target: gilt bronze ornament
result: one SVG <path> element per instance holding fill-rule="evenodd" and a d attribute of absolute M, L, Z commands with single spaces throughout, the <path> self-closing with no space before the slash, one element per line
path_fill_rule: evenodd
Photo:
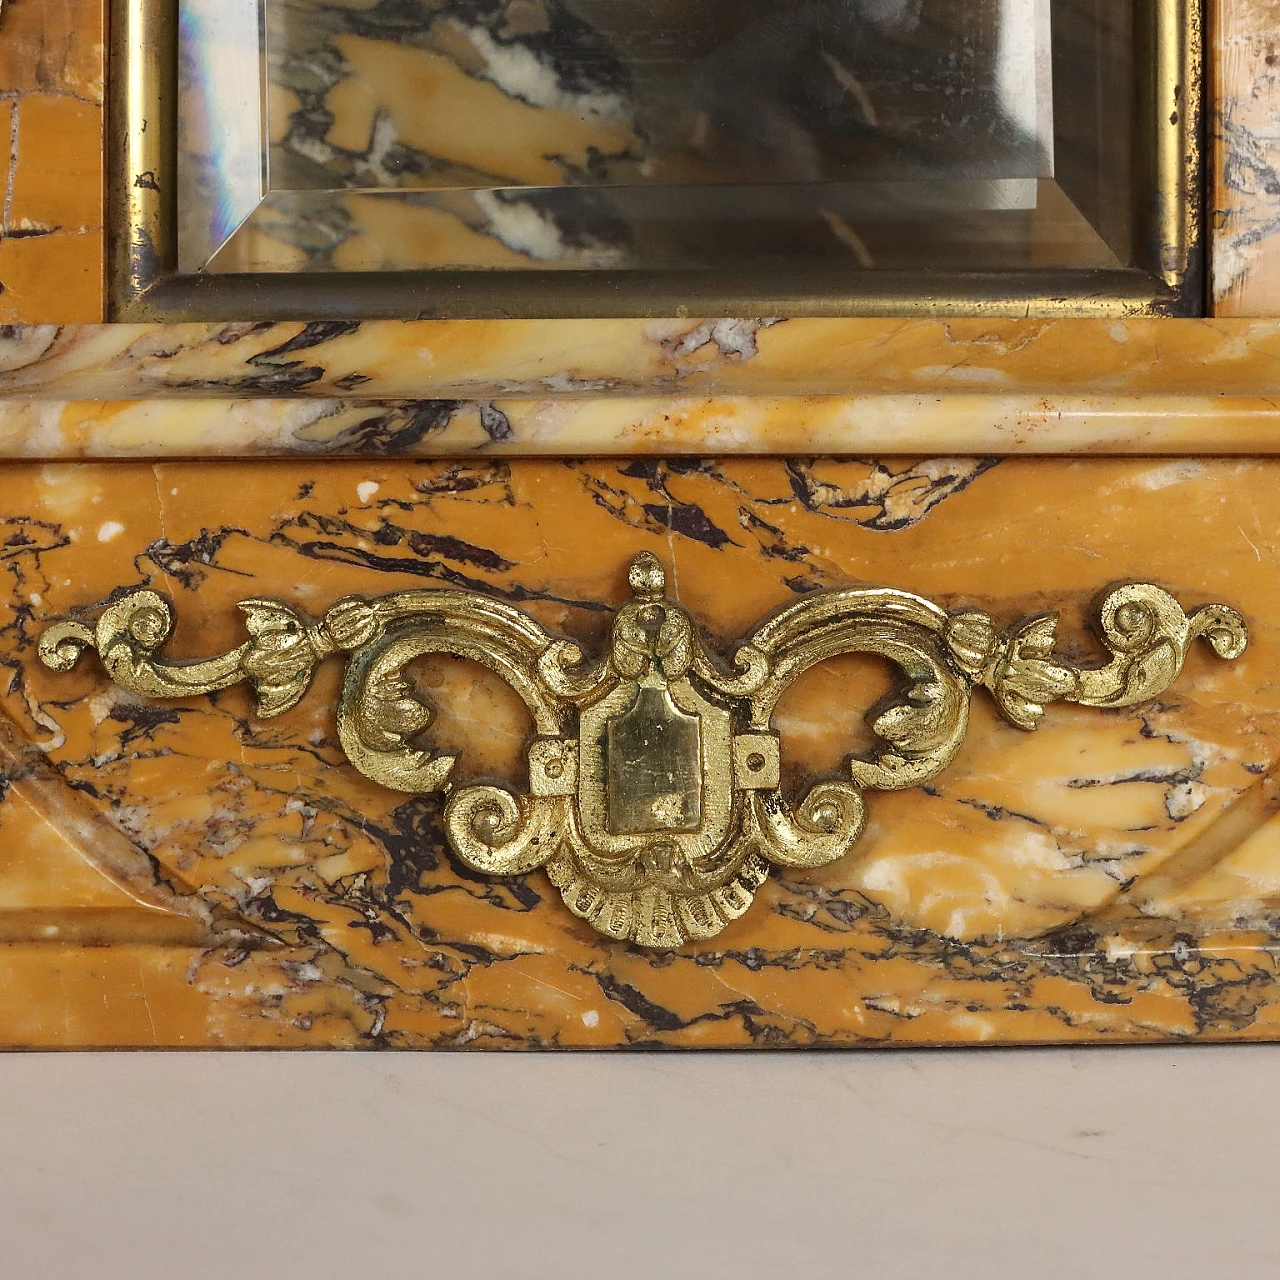
<path fill-rule="evenodd" d="M 630 563 L 631 600 L 616 612 L 607 654 L 595 659 L 505 602 L 471 591 L 433 589 L 342 599 L 315 622 L 288 604 L 263 598 L 241 601 L 250 640 L 228 653 L 200 662 L 167 662 L 160 655 L 175 625 L 171 601 L 150 588 L 130 591 L 103 609 L 95 623 L 69 619 L 49 626 L 40 643 L 45 664 L 66 672 L 92 647 L 117 685 L 143 697 L 176 699 L 251 682 L 262 717 L 279 716 L 303 699 L 317 665 L 331 654 L 351 655 L 337 713 L 339 740 L 352 765 L 374 782 L 407 793 L 443 792 L 446 839 L 467 867 L 491 876 L 519 876 L 543 867 L 571 911 L 611 938 L 663 949 L 714 936 L 747 911 L 771 867 L 817 868 L 848 855 L 864 830 L 866 791 L 915 788 L 945 770 L 962 746 L 974 689 L 985 687 L 1012 725 L 1034 731 L 1051 702 L 1063 700 L 1108 709 L 1156 697 L 1178 677 L 1193 641 L 1200 636 L 1225 660 L 1241 656 L 1248 642 L 1244 620 L 1226 605 L 1207 605 L 1188 615 L 1171 595 L 1151 584 L 1123 584 L 1105 594 L 1097 621 L 1111 661 L 1085 668 L 1054 652 L 1057 615 L 1039 614 L 1003 632 L 986 612 L 945 610 L 918 596 L 889 588 L 858 586 L 809 594 L 756 626 L 727 665 L 705 647 L 691 615 L 667 596 L 666 572 L 655 556 L 643 552 Z M 902 682 L 868 717 L 877 741 L 868 752 L 850 757 L 844 776 L 813 782 L 795 804 L 780 787 L 780 738 L 771 725 L 775 707 L 790 684 L 817 663 L 851 652 L 881 655 L 902 670 Z M 531 712 L 527 792 L 454 782 L 458 753 L 436 753 L 421 740 L 436 714 L 405 672 L 411 663 L 430 655 L 451 655 L 480 662 L 512 686 Z"/>

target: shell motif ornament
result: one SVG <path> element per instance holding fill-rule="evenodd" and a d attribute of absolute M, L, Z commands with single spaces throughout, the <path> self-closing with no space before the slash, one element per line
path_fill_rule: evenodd
<path fill-rule="evenodd" d="M 1054 652 L 1057 615 L 1034 616 L 1004 631 L 983 611 L 950 612 L 910 592 L 864 585 L 809 594 L 757 625 L 726 662 L 706 647 L 691 615 L 668 596 L 665 571 L 656 557 L 642 552 L 629 565 L 631 600 L 616 611 L 607 652 L 595 659 L 516 608 L 478 592 L 434 588 L 343 599 L 316 621 L 278 600 L 242 601 L 249 641 L 228 653 L 200 662 L 168 662 L 161 654 L 175 624 L 172 602 L 152 589 L 131 590 L 106 607 L 93 623 L 73 618 L 50 625 L 40 640 L 42 661 L 63 672 L 94 648 L 115 684 L 147 698 L 183 698 L 250 682 L 262 717 L 281 715 L 304 698 L 317 665 L 333 654 L 350 655 L 336 717 L 340 742 L 353 767 L 382 786 L 409 793 L 442 792 L 447 839 L 458 857 L 475 872 L 502 878 L 545 869 L 569 910 L 611 938 L 663 950 L 715 935 L 746 912 L 772 867 L 817 868 L 852 851 L 864 829 L 867 792 L 918 787 L 947 768 L 963 744 L 974 690 L 986 689 L 1010 723 L 1032 732 L 1055 700 L 1118 708 L 1153 698 L 1177 679 L 1193 641 L 1202 637 L 1223 660 L 1241 656 L 1248 641 L 1243 617 L 1222 604 L 1185 612 L 1172 596 L 1152 584 L 1122 584 L 1105 593 L 1097 622 L 1110 661 L 1086 668 Z M 841 776 L 814 781 L 796 803 L 783 793 L 774 709 L 786 688 L 814 664 L 851 652 L 880 655 L 901 670 L 900 684 L 869 716 L 875 746 L 850 758 Z M 406 673 L 411 663 L 433 654 L 481 662 L 518 692 L 532 716 L 527 791 L 455 782 L 459 755 L 432 751 L 422 740 L 436 713 Z"/>

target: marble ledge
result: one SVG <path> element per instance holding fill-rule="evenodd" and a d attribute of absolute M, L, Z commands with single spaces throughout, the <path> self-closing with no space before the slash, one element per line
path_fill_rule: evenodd
<path fill-rule="evenodd" d="M 14 327 L 0 332 L 0 398 L 83 400 L 339 397 L 347 400 L 545 398 L 640 396 L 972 394 L 1213 396 L 1264 397 L 1280 395 L 1280 320 L 1010 320 L 879 319 L 343 322 Z"/>
<path fill-rule="evenodd" d="M 1139 396 L 1048 397 L 979 395 L 770 397 L 429 400 L 354 402 L 335 398 L 99 401 L 0 400 L 0 460 L 401 456 L 422 458 L 482 454 L 513 456 L 915 454 L 1176 454 L 1259 455 L 1280 452 L 1280 401 L 1259 398 Z"/>

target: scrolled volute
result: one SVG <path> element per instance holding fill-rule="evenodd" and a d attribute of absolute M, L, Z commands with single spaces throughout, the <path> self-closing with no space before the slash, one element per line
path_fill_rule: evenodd
<path fill-rule="evenodd" d="M 629 568 L 632 599 L 617 610 L 608 647 L 595 657 L 501 600 L 477 592 L 436 589 L 340 599 L 317 622 L 281 601 L 258 597 L 241 602 L 248 641 L 227 653 L 199 661 L 169 661 L 163 653 L 175 627 L 171 600 L 148 587 L 125 591 L 102 608 L 95 622 L 76 618 L 53 622 L 41 636 L 40 657 L 63 673 L 94 648 L 115 683 L 144 698 L 180 698 L 250 682 L 262 716 L 280 716 L 302 700 L 318 664 L 332 654 L 350 654 L 336 718 L 340 742 L 353 767 L 378 784 L 402 792 L 444 794 L 443 832 L 459 860 L 481 875 L 518 876 L 544 866 L 571 912 L 611 939 L 664 948 L 713 937 L 745 914 L 771 866 L 808 870 L 836 861 L 855 848 L 867 822 L 866 792 L 918 786 L 947 768 L 963 745 L 974 691 L 985 688 L 1010 724 L 1033 732 L 1055 701 L 1119 708 L 1156 696 L 1178 677 L 1197 637 L 1228 661 L 1245 652 L 1248 631 L 1239 612 L 1212 604 L 1187 614 L 1168 592 L 1149 584 L 1123 583 L 1107 592 L 1098 606 L 1098 628 L 1109 656 L 1100 666 L 1080 665 L 1055 652 L 1058 616 L 1042 612 L 1002 630 L 988 613 L 972 609 L 949 612 L 914 594 L 877 586 L 856 586 L 804 596 L 761 623 L 737 646 L 729 663 L 705 646 L 693 616 L 668 597 L 665 571 L 655 556 L 642 552 Z M 884 658 L 901 673 L 895 692 L 867 713 L 875 744 L 849 757 L 841 777 L 806 781 L 794 801 L 785 785 L 774 712 L 789 687 L 816 664 L 859 652 Z M 456 781 L 459 754 L 426 742 L 437 711 L 412 678 L 414 663 L 443 657 L 469 659 L 493 671 L 519 694 L 533 722 L 526 790 Z"/>

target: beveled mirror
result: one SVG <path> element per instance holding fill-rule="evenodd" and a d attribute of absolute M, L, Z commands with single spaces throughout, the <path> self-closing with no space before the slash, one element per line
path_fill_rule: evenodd
<path fill-rule="evenodd" d="M 1200 11 L 1192 0 L 497 0 L 117 0 L 113 15 L 115 314 L 118 319 L 531 316 L 697 314 L 1194 313 L 1201 309 Z"/>

